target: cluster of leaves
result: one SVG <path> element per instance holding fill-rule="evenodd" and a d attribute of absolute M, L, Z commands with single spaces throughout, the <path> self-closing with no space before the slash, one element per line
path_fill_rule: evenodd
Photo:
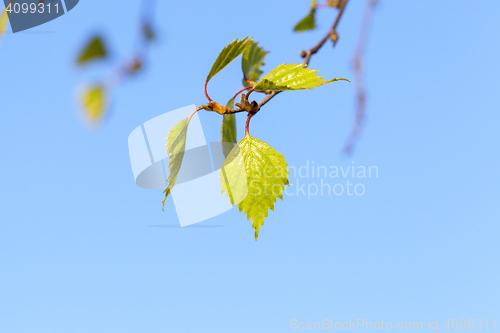
<path fill-rule="evenodd" d="M 288 166 L 283 156 L 266 143 L 249 135 L 249 123 L 252 116 L 259 112 L 260 108 L 256 101 L 249 102 L 249 95 L 253 92 L 268 94 L 284 91 L 310 89 L 342 79 L 323 80 L 324 78 L 317 75 L 318 71 L 307 68 L 305 64 L 281 64 L 261 78 L 262 73 L 261 69 L 267 52 L 249 37 L 240 40 L 236 39 L 224 48 L 218 56 L 207 77 L 205 84 L 205 94 L 209 102 L 197 108 L 188 118 L 181 121 L 170 130 L 166 139 L 167 143 L 167 153 L 170 159 L 169 168 L 168 185 L 164 192 L 165 196 L 163 204 L 174 187 L 182 162 L 186 143 L 187 129 L 192 115 L 202 109 L 216 112 L 223 115 L 221 131 L 221 141 L 236 144 L 231 150 L 224 148 L 226 159 L 220 171 L 221 193 L 226 193 L 231 203 L 238 206 L 240 212 L 245 212 L 248 220 L 252 220 L 252 226 L 255 230 L 255 239 L 257 240 L 260 228 L 268 214 L 269 209 L 274 210 L 274 204 L 277 198 L 283 199 L 283 192 L 288 183 Z M 243 88 L 224 106 L 211 100 L 206 89 L 208 82 L 212 78 L 240 55 L 242 55 Z M 235 112 L 247 112 L 248 116 L 244 138 L 237 143 Z M 248 89 L 247 95 L 241 94 L 240 103 L 236 103 L 237 109 L 232 108 L 238 93 Z"/>
<path fill-rule="evenodd" d="M 269 209 L 273 210 L 277 198 L 283 199 L 283 192 L 288 183 L 288 166 L 284 157 L 266 143 L 249 135 L 249 120 L 260 111 L 261 106 L 255 101 L 250 102 L 249 97 L 252 92 L 268 94 L 285 91 L 311 89 L 340 80 L 344 78 L 327 80 L 317 75 L 318 70 L 310 70 L 306 64 L 281 64 L 261 78 L 265 58 L 268 52 L 251 39 L 247 37 L 241 40 L 237 39 L 222 49 L 205 80 L 205 94 L 209 102 L 197 108 L 188 118 L 181 121 L 170 130 L 167 136 L 167 153 L 169 157 L 169 172 L 163 205 L 174 187 L 182 164 L 186 143 L 188 125 L 192 116 L 201 109 L 222 114 L 221 141 L 232 145 L 222 144 L 223 152 L 226 159 L 220 171 L 221 193 L 226 193 L 232 205 L 238 206 L 240 213 L 244 212 L 255 230 L 256 241 L 261 227 L 268 216 Z M 86 117 L 93 124 L 101 122 L 107 108 L 111 89 L 119 82 L 141 71 L 144 63 L 144 50 L 138 50 L 128 61 L 118 66 L 107 76 L 95 83 L 85 86 L 80 94 L 80 101 Z M 240 55 L 242 56 L 243 87 L 224 106 L 212 100 L 207 93 L 207 83 Z M 78 54 L 76 64 L 81 67 L 86 67 L 90 64 L 104 60 L 109 57 L 108 47 L 100 34 L 91 37 Z M 298 32 L 316 29 L 316 9 L 321 8 L 343 8 L 341 4 L 345 5 L 345 0 L 326 0 L 325 4 L 317 5 L 316 0 L 312 0 L 309 12 L 293 29 Z M 235 112 L 248 112 L 244 138 L 237 143 L 237 129 Z M 155 39 L 155 34 L 147 20 L 143 22 L 140 36 L 142 48 Z M 5 31 L 8 19 L 7 10 L 0 13 L 0 38 Z M 235 98 L 241 93 L 239 103 L 235 103 Z"/>
<path fill-rule="evenodd" d="M 316 0 L 312 0 L 312 1 L 309 13 L 294 27 L 294 31 L 299 32 L 307 31 L 310 30 L 314 30 L 316 27 L 316 20 L 315 15 L 316 11 L 319 7 L 316 2 Z M 327 0 L 327 3 L 321 7 L 325 7 L 338 8 L 340 4 L 340 0 Z"/>
<path fill-rule="evenodd" d="M 132 57 L 123 64 L 119 65 L 115 68 L 106 76 L 94 83 L 85 85 L 79 94 L 80 101 L 85 118 L 92 124 L 98 124 L 102 119 L 106 112 L 109 101 L 109 97 L 112 89 L 123 80 L 136 74 L 142 70 L 144 63 L 143 52 L 136 52 Z M 101 35 L 93 35 L 85 44 L 78 54 L 76 64 L 80 67 L 86 67 L 91 64 L 105 60 L 109 57 L 109 49 Z M 149 24 L 144 24 L 142 30 L 141 34 L 142 46 L 154 40 L 155 35 Z"/>

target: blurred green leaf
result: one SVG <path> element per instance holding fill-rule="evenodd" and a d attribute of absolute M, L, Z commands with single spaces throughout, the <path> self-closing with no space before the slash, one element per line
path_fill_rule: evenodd
<path fill-rule="evenodd" d="M 80 53 L 77 59 L 77 64 L 81 66 L 93 61 L 104 59 L 107 55 L 107 50 L 104 44 L 102 37 L 98 36 L 93 36 L 89 41 L 84 47 Z"/>
<path fill-rule="evenodd" d="M 237 140 L 236 118 L 234 114 L 224 114 L 223 117 L 221 129 L 221 139 L 223 152 L 226 159 L 232 148 L 233 147 L 227 143 L 232 143 L 236 144 Z M 226 106 L 228 108 L 233 108 L 234 104 L 234 99 L 231 99 Z"/>
<path fill-rule="evenodd" d="M 84 89 L 81 95 L 81 101 L 83 108 L 85 117 L 92 123 L 98 123 L 102 118 L 106 109 L 107 102 L 106 97 L 106 89 L 101 85 L 94 85 Z"/>
<path fill-rule="evenodd" d="M 262 73 L 260 67 L 264 65 L 264 58 L 269 52 L 264 50 L 263 48 L 258 46 L 258 43 L 252 42 L 250 46 L 244 51 L 242 59 L 242 69 L 247 79 L 251 79 L 257 81 Z"/>
<path fill-rule="evenodd" d="M 274 210 L 274 206 L 277 197 L 283 200 L 284 185 L 289 185 L 288 178 L 289 173 L 287 169 L 288 165 L 283 156 L 266 143 L 247 134 L 231 151 L 220 171 L 219 175 L 221 182 L 222 193 L 226 192 L 230 199 L 231 203 L 238 206 L 240 213 L 243 211 L 247 214 L 247 220 L 252 220 L 252 225 L 255 230 L 255 239 L 257 240 L 261 224 L 264 225 L 264 217 L 268 218 L 268 209 Z"/>
<path fill-rule="evenodd" d="M 223 49 L 217 58 L 211 69 L 211 70 L 207 77 L 206 81 L 208 81 L 225 67 L 229 64 L 237 57 L 244 52 L 247 47 L 252 43 L 252 38 L 248 39 L 247 37 L 241 40 L 236 39 L 224 48 Z"/>
<path fill-rule="evenodd" d="M 306 64 L 282 64 L 277 67 L 258 81 L 256 87 L 255 85 L 254 90 L 262 90 L 279 91 L 294 90 L 311 89 L 322 85 L 340 80 L 349 81 L 343 78 L 328 80 L 321 80 L 325 77 L 321 77 L 316 74 L 319 70 L 313 70 L 308 68 L 304 68 Z"/>
<path fill-rule="evenodd" d="M 169 174 L 167 179 L 168 185 L 164 192 L 166 197 L 162 201 L 164 209 L 165 202 L 167 198 L 174 186 L 181 166 L 185 151 L 187 131 L 189 122 L 188 119 L 184 119 L 177 124 L 170 130 L 166 139 L 167 143 L 167 154 L 169 157 Z"/>
<path fill-rule="evenodd" d="M 315 15 L 315 9 L 312 9 L 307 16 L 302 19 L 294 28 L 295 33 L 296 32 L 301 32 L 315 29 L 316 28 Z"/>

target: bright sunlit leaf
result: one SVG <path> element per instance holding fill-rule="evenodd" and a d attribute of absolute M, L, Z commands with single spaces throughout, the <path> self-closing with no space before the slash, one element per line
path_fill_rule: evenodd
<path fill-rule="evenodd" d="M 167 179 L 168 185 L 164 192 L 166 197 L 162 201 L 164 209 L 165 202 L 167 198 L 174 186 L 181 166 L 185 151 L 187 132 L 189 122 L 188 119 L 184 119 L 174 126 L 170 131 L 165 141 L 167 141 L 167 154 L 169 157 L 169 174 Z"/>
<path fill-rule="evenodd" d="M 264 225 L 264 217 L 268 218 L 268 209 L 274 210 L 274 206 L 277 197 L 283 200 L 283 193 L 285 185 L 289 185 L 288 178 L 289 173 L 287 169 L 288 165 L 283 156 L 266 143 L 247 134 L 231 151 L 223 165 L 219 175 L 221 182 L 222 193 L 226 192 L 230 199 L 231 203 L 238 206 L 240 213 L 243 212 L 247 214 L 247 220 L 252 220 L 252 226 L 255 230 L 255 239 L 257 240 L 261 224 Z"/>
<path fill-rule="evenodd" d="M 322 85 L 340 80 L 349 81 L 343 78 L 328 80 L 322 80 L 325 78 L 318 76 L 316 73 L 320 70 L 313 70 L 308 68 L 304 68 L 306 64 L 282 64 L 277 67 L 258 81 L 256 87 L 255 85 L 254 90 L 263 90 L 278 91 L 295 90 L 310 89 L 318 87 Z"/>

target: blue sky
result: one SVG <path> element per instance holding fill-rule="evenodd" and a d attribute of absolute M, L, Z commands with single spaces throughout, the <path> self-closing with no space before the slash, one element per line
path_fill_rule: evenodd
<path fill-rule="evenodd" d="M 153 117 L 187 105 L 204 103 L 203 82 L 220 49 L 234 39 L 251 36 L 269 51 L 265 72 L 282 63 L 300 62 L 299 51 L 314 45 L 324 35 L 336 14 L 331 10 L 318 11 L 318 31 L 294 35 L 292 27 L 306 12 L 310 3 L 255 0 L 247 4 L 229 1 L 207 2 L 160 2 L 156 14 L 159 42 L 152 48 L 145 72 L 113 91 L 113 104 L 107 121 L 99 130 L 90 130 L 81 122 L 75 97 L 77 86 L 100 77 L 110 63 L 100 64 L 83 71 L 74 66 L 74 59 L 82 43 L 95 32 L 103 32 L 112 50 L 112 61 L 124 60 L 134 46 L 140 1 L 127 2 L 87 0 L 56 20 L 23 33 L 3 35 L 0 51 L 1 90 L 0 141 L 2 183 L 0 196 L 0 332 L 290 332 L 290 320 L 307 321 L 364 319 L 374 322 L 424 322 L 439 320 L 440 330 L 447 319 L 499 319 L 499 171 L 499 41 L 498 1 L 382 1 L 378 7 L 366 60 L 369 107 L 365 130 L 354 154 L 348 158 L 340 152 L 353 120 L 354 85 L 339 81 L 312 91 L 284 93 L 274 98 L 252 121 L 252 135 L 266 142 L 283 154 L 290 165 L 359 166 L 378 166 L 379 177 L 362 180 L 367 190 L 363 196 L 289 196 L 275 206 L 255 243 L 250 222 L 234 209 L 201 224 L 224 226 L 216 228 L 163 228 L 150 226 L 179 224 L 171 198 L 161 212 L 162 191 L 140 189 L 134 184 L 126 141 L 131 130 Z M 351 0 L 339 27 L 340 40 L 334 50 L 327 44 L 310 62 L 323 76 L 353 78 L 350 66 L 364 2 Z M 212 98 L 225 102 L 240 86 L 240 68 L 236 61 L 209 83 Z M 218 141 L 221 118 L 212 113 L 199 114 L 208 141 Z M 237 116 L 241 138 L 244 115 Z"/>

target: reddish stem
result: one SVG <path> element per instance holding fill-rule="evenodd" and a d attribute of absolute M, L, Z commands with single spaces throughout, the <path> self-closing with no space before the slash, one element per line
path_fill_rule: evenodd
<path fill-rule="evenodd" d="M 199 107 L 192 112 L 187 119 L 188 120 L 188 124 L 190 120 L 194 115 L 195 113 L 202 109 L 201 105 L 200 107 Z"/>
<path fill-rule="evenodd" d="M 247 93 L 245 97 L 246 100 L 248 100 L 249 95 L 255 90 L 252 88 L 247 92 Z"/>
<path fill-rule="evenodd" d="M 239 94 L 244 91 L 248 89 L 249 89 L 253 88 L 250 86 L 246 86 L 248 87 L 243 88 L 236 93 L 232 99 L 234 100 L 238 95 Z"/>
<path fill-rule="evenodd" d="M 210 102 L 212 102 L 212 100 L 209 96 L 207 92 L 207 87 L 208 81 L 206 81 L 204 85 L 204 91 L 205 95 L 209 101 Z"/>
<path fill-rule="evenodd" d="M 245 129 L 245 133 L 248 137 L 249 135 L 249 126 L 250 120 L 253 116 L 256 113 L 249 113 L 247 119 Z"/>

